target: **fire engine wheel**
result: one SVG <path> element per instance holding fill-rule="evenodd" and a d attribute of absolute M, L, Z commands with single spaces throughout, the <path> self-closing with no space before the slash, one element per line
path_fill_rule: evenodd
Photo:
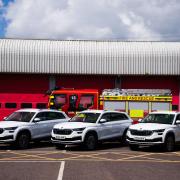
<path fill-rule="evenodd" d="M 165 151 L 170 152 L 174 151 L 175 147 L 175 141 L 173 136 L 172 135 L 168 135 L 170 136 L 167 136 L 165 141 L 164 146 Z"/>
<path fill-rule="evenodd" d="M 30 137 L 29 133 L 25 132 L 23 132 L 19 134 L 16 141 L 16 144 L 19 149 L 27 149 L 29 146 L 30 141 Z"/>
<path fill-rule="evenodd" d="M 85 139 L 85 143 L 84 141 L 87 150 L 92 150 L 96 149 L 97 145 L 97 137 L 93 134 L 88 134 Z"/>

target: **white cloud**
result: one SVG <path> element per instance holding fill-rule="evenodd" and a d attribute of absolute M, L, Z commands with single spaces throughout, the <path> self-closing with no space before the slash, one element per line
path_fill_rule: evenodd
<path fill-rule="evenodd" d="M 5 16 L 9 23 L 6 30 L 6 37 L 37 38 L 64 39 L 125 39 L 156 40 L 165 39 L 167 40 L 180 38 L 180 30 L 179 26 L 180 22 L 180 4 L 179 0 L 150 0 L 152 1 L 146 0 L 57 0 L 16 0 L 8 6 L 6 15 Z"/>
<path fill-rule="evenodd" d="M 3 7 L 3 3 L 2 0 L 0 0 L 0 8 Z"/>

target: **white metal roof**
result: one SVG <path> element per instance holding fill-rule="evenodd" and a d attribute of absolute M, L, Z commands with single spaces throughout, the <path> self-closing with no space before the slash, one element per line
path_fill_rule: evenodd
<path fill-rule="evenodd" d="M 121 75 L 180 75 L 180 42 L 132 42 L 110 41 L 69 41 L 38 40 L 6 39 L 0 39 L 0 73 L 35 73 L 68 74 L 88 74 Z"/>

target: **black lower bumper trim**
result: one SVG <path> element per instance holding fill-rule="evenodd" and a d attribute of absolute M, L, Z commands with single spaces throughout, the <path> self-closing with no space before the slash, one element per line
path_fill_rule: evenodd
<path fill-rule="evenodd" d="M 82 140 L 81 136 L 77 136 L 79 137 L 69 138 L 61 139 L 57 139 L 53 137 L 52 136 L 52 140 L 61 141 L 61 142 L 66 141 L 66 142 L 69 141 L 73 141 Z"/>
<path fill-rule="evenodd" d="M 162 138 L 146 139 L 144 140 L 136 140 L 132 138 L 127 137 L 127 140 L 135 142 L 145 142 L 143 143 L 150 142 L 162 142 Z"/>
<path fill-rule="evenodd" d="M 13 135 L 8 136 L 0 137 L 0 140 L 12 140 L 13 139 Z"/>

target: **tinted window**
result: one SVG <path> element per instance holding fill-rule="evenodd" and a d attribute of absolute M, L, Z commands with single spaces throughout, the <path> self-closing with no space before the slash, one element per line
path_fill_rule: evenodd
<path fill-rule="evenodd" d="M 128 119 L 126 115 L 124 114 L 116 113 L 112 113 L 111 116 L 111 121 L 116 121 L 123 120 L 127 120 Z"/>
<path fill-rule="evenodd" d="M 176 120 L 180 120 L 180 114 L 178 114 L 176 118 Z"/>
<path fill-rule="evenodd" d="M 37 103 L 36 106 L 36 108 L 42 109 L 46 108 L 46 103 Z"/>
<path fill-rule="evenodd" d="M 63 115 L 65 114 L 60 113 L 56 113 L 56 119 L 62 119 L 67 118 Z"/>
<path fill-rule="evenodd" d="M 62 113 L 50 112 L 46 112 L 47 121 L 48 120 L 60 119 L 64 119 L 65 117 Z"/>
<path fill-rule="evenodd" d="M 32 112 L 15 112 L 13 113 L 4 120 L 7 121 L 13 121 L 26 122 L 30 122 L 30 121 L 34 115 L 36 113 Z"/>
<path fill-rule="evenodd" d="M 45 112 L 41 112 L 37 114 L 35 118 L 38 118 L 42 121 L 46 120 L 46 116 Z"/>
<path fill-rule="evenodd" d="M 104 120 L 110 121 L 110 113 L 105 113 L 107 114 L 103 114 L 101 118 L 102 119 L 106 119 Z"/>
<path fill-rule="evenodd" d="M 21 108 L 32 108 L 32 103 L 22 103 L 21 106 Z"/>
<path fill-rule="evenodd" d="M 17 104 L 15 103 L 6 103 L 5 106 L 5 108 L 16 108 L 17 106 Z"/>
<path fill-rule="evenodd" d="M 172 110 L 174 111 L 178 111 L 178 105 L 172 105 Z"/>

